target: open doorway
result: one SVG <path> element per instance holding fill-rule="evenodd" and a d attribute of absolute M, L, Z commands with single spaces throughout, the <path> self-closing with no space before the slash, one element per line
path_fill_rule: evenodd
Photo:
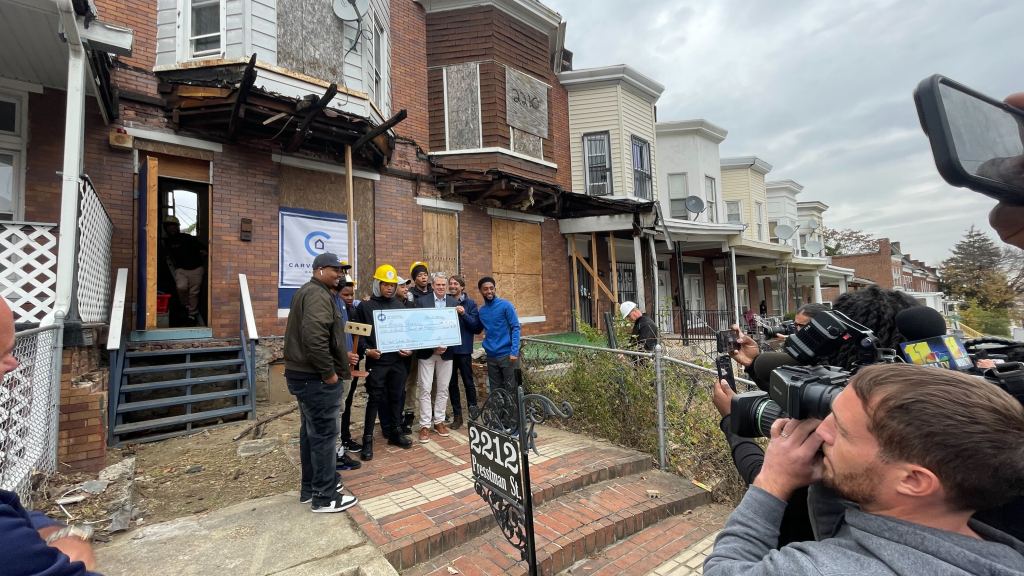
<path fill-rule="evenodd" d="M 209 304 L 209 184 L 162 177 L 159 180 L 158 207 L 158 220 L 160 224 L 160 233 L 157 248 L 157 328 L 195 327 L 208 325 L 210 315 Z"/>

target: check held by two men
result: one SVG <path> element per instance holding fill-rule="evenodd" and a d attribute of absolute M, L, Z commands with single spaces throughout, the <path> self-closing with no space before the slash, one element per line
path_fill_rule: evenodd
<path fill-rule="evenodd" d="M 453 308 L 398 309 L 378 310 L 373 317 L 374 332 L 376 336 L 377 348 L 383 352 L 389 352 L 453 346 L 461 345 L 461 335 L 457 311 Z"/>

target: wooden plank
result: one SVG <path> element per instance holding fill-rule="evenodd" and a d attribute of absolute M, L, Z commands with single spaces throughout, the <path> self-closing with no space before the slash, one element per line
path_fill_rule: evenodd
<path fill-rule="evenodd" d="M 580 263 L 588 273 L 590 273 L 593 278 L 595 278 L 595 285 L 599 288 L 604 291 L 609 298 L 613 298 L 611 292 L 607 287 L 597 276 L 594 269 L 590 265 L 584 258 L 578 258 Z"/>
<path fill-rule="evenodd" d="M 347 251 L 346 260 L 348 264 L 355 266 L 355 251 L 354 200 L 353 164 L 352 153 L 352 145 L 346 145 L 344 149 L 345 155 L 345 186 L 348 200 L 347 213 L 348 220 L 347 225 L 348 244 Z"/>
<path fill-rule="evenodd" d="M 210 182 L 210 162 L 205 160 L 166 155 L 158 155 L 159 161 L 160 177 L 167 178 L 174 178 L 191 181 L 206 183 Z"/>
<path fill-rule="evenodd" d="M 427 263 L 430 270 L 439 272 L 454 273 L 458 271 L 458 242 L 457 217 L 455 213 L 424 210 L 423 217 L 424 259 Z"/>
<path fill-rule="evenodd" d="M 157 303 L 156 299 L 157 291 L 157 254 L 159 221 L 158 185 L 160 160 L 154 156 L 147 156 L 146 223 L 146 262 L 145 329 L 149 330 L 157 327 Z"/>
<path fill-rule="evenodd" d="M 576 239 L 575 234 L 570 235 L 570 240 L 572 260 L 572 274 L 573 280 L 575 312 L 580 315 L 580 293 L 578 269 L 578 256 L 576 248 Z"/>
<path fill-rule="evenodd" d="M 232 89 L 200 86 L 180 85 L 177 90 L 177 95 L 180 97 L 203 98 L 227 98 L 231 93 Z"/>
<path fill-rule="evenodd" d="M 543 274 L 543 257 L 541 243 L 541 224 L 522 222 L 513 222 L 515 234 L 515 258 L 516 272 L 522 274 Z"/>
<path fill-rule="evenodd" d="M 337 93 L 337 85 L 332 83 L 321 97 L 312 105 L 304 111 L 305 115 L 289 142 L 285 147 L 285 152 L 291 153 L 296 151 L 307 137 L 311 123 L 318 117 L 332 100 Z"/>
<path fill-rule="evenodd" d="M 615 241 L 615 237 L 614 232 L 609 232 L 609 247 L 611 263 L 611 270 L 610 274 L 612 285 L 612 289 L 615 304 L 619 304 L 619 289 L 617 267 L 617 261 Z"/>
<path fill-rule="evenodd" d="M 517 308 L 517 312 L 520 317 L 544 316 L 543 295 L 543 281 L 541 275 L 529 274 L 518 274 L 515 279 L 516 283 L 516 289 L 518 300 L 516 304 Z"/>
<path fill-rule="evenodd" d="M 597 247 L 596 232 L 591 232 L 591 257 L 594 269 L 592 272 L 593 285 L 597 285 L 600 281 L 600 279 L 595 272 L 598 267 L 598 254 Z M 599 313 L 600 305 L 599 307 L 600 295 L 599 292 L 595 298 L 591 298 L 592 314 L 591 318 L 593 318 L 596 326 L 600 326 L 601 320 Z"/>
<path fill-rule="evenodd" d="M 254 51 L 244 71 L 243 76 L 238 88 L 238 92 L 231 112 L 227 133 L 229 139 L 234 141 L 240 121 L 245 117 L 245 105 L 250 91 L 257 77 L 256 66 L 256 54 Z"/>

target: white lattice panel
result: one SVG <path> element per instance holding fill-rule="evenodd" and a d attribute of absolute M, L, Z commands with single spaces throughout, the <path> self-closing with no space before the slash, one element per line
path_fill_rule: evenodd
<path fill-rule="evenodd" d="M 59 376 L 54 374 L 54 346 L 57 327 L 44 328 L 16 334 L 14 354 L 21 362 L 19 367 L 5 376 L 0 387 L 0 488 L 17 492 L 24 502 L 28 502 L 30 495 L 30 483 L 33 472 L 51 474 L 55 470 L 57 447 Z"/>
<path fill-rule="evenodd" d="M 40 323 L 55 305 L 57 246 L 57 225 L 44 224 L 2 223 L 0 227 L 0 293 L 10 305 L 14 313 L 15 321 L 21 323 Z"/>
<path fill-rule="evenodd" d="M 84 178 L 80 182 L 80 198 L 78 228 L 79 232 L 77 262 L 77 307 L 80 318 L 85 322 L 106 322 L 109 311 L 110 289 L 111 242 L 113 231 L 113 225 L 89 180 Z"/>

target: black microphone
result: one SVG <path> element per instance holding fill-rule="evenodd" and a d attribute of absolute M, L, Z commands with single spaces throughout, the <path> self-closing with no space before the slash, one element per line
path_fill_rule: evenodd
<path fill-rule="evenodd" d="M 897 313 L 895 317 L 895 325 L 900 334 L 909 341 L 916 341 L 945 335 L 947 331 L 945 320 L 939 312 L 927 306 L 922 305 L 905 309 Z"/>

